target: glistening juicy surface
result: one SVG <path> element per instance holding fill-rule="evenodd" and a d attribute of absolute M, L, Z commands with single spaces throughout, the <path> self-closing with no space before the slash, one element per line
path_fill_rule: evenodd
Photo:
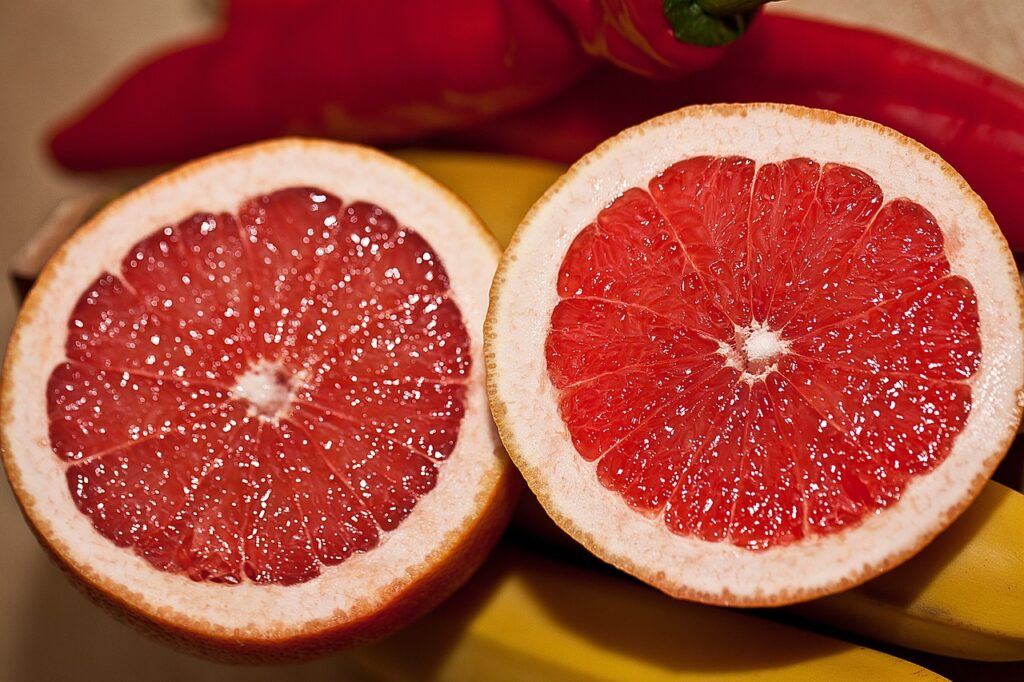
<path fill-rule="evenodd" d="M 76 504 L 102 534 L 119 546 L 129 547 L 160 569 L 217 582 L 295 583 L 317 576 L 321 569 L 376 546 L 434 486 L 439 467 L 454 448 L 464 410 L 465 384 L 470 369 L 469 340 L 460 312 L 449 296 L 447 273 L 429 244 L 378 206 L 360 202 L 349 204 L 316 189 L 288 188 L 244 202 L 237 214 L 195 215 L 146 237 L 126 254 L 117 273 L 103 273 L 83 294 L 69 318 L 66 361 L 51 372 L 48 388 L 50 438 L 54 452 L 67 463 L 67 482 Z"/>
<path fill-rule="evenodd" d="M 547 372 L 559 395 L 560 412 L 580 456 L 595 463 L 598 480 L 639 512 L 658 517 L 675 533 L 760 550 L 838 531 L 895 502 L 912 479 L 931 470 L 947 456 L 971 409 L 970 378 L 979 366 L 981 350 L 976 302 L 970 282 L 950 273 L 941 231 L 926 208 L 904 198 L 887 199 L 870 176 L 850 167 L 801 159 L 762 165 L 741 157 L 698 157 L 678 162 L 650 181 L 647 189 L 629 189 L 580 232 L 564 257 L 546 345 Z"/>

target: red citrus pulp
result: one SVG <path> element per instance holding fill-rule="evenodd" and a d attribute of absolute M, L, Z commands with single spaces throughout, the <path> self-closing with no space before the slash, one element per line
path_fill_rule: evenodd
<path fill-rule="evenodd" d="M 105 273 L 92 283 L 73 310 L 68 325 L 67 360 L 51 372 L 49 383 L 50 441 L 67 463 L 68 487 L 76 503 L 104 536 L 139 553 L 155 566 L 202 580 L 290 583 L 306 580 L 357 551 L 372 549 L 411 512 L 418 499 L 434 487 L 438 469 L 454 448 L 463 412 L 470 361 L 468 334 L 457 306 L 448 295 L 448 276 L 428 243 L 378 206 L 362 203 L 347 205 L 320 189 L 288 188 L 247 200 L 235 215 L 198 215 L 149 236 L 130 249 L 117 275 Z"/>
<path fill-rule="evenodd" d="M 951 274 L 939 228 L 926 209 L 906 199 L 886 201 L 872 178 L 848 166 L 795 159 L 762 165 L 743 157 L 696 157 L 673 164 L 642 189 L 629 189 L 574 239 L 559 271 L 559 295 L 546 345 L 547 368 L 559 393 L 559 408 L 581 456 L 597 463 L 598 480 L 640 511 L 660 515 L 673 532 L 758 549 L 835 531 L 896 500 L 912 476 L 931 469 L 945 458 L 971 407 L 970 384 L 981 353 L 974 289 L 966 279 Z"/>

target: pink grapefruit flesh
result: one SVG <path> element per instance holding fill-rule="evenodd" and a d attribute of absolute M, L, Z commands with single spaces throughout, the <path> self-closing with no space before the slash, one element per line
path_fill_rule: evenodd
<path fill-rule="evenodd" d="M 971 407 L 971 379 L 982 353 L 972 284 L 950 272 L 941 231 L 926 208 L 906 199 L 885 200 L 873 178 L 848 166 L 799 158 L 759 166 L 748 158 L 703 156 L 680 161 L 654 177 L 644 189 L 629 189 L 575 237 L 562 262 L 546 348 L 548 370 L 559 395 L 559 408 L 579 455 L 595 463 L 598 480 L 644 514 L 660 515 L 672 532 L 756 549 L 835 532 L 894 502 L 910 480 L 944 460 Z"/>
<path fill-rule="evenodd" d="M 50 438 L 56 454 L 68 462 L 67 483 L 77 505 L 99 531 L 118 545 L 129 546 L 157 567 L 201 580 L 234 583 L 242 579 L 287 584 L 309 579 L 354 553 L 372 549 L 411 512 L 419 497 L 433 489 L 437 472 L 457 440 L 470 361 L 467 334 L 458 308 L 448 296 L 448 275 L 430 245 L 379 206 L 359 202 L 348 205 L 321 189 L 287 188 L 246 201 L 235 214 L 197 215 L 151 234 L 129 250 L 118 275 L 103 273 L 77 302 L 68 325 L 67 360 L 51 373 L 49 393 Z"/>

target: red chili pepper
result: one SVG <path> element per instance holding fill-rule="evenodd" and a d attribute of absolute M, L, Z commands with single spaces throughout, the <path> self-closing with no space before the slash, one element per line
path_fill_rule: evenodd
<path fill-rule="evenodd" d="M 518 153 L 571 163 L 603 140 L 626 127 L 675 108 L 695 103 L 772 101 L 832 109 L 883 123 L 925 144 L 953 165 L 987 202 L 1015 252 L 1024 253 L 1024 212 L 1020 207 L 1024 173 L 1024 87 L 954 57 L 888 35 L 801 19 L 765 14 L 717 65 L 673 82 L 653 81 L 610 68 L 595 70 L 565 92 L 539 106 L 437 141 L 441 144 Z"/>
<path fill-rule="evenodd" d="M 570 161 L 623 127 L 686 104 L 719 101 L 781 101 L 828 108 L 879 121 L 918 139 L 951 162 L 986 200 L 1015 250 L 1024 252 L 1024 212 L 1017 210 L 1019 186 L 1024 175 L 1024 88 L 960 60 L 884 35 L 793 18 L 765 15 L 728 51 L 679 45 L 667 31 L 697 42 L 722 42 L 747 25 L 753 0 L 453 0 L 425 4 L 412 0 L 371 3 L 335 0 L 235 0 L 229 5 L 228 28 L 220 38 L 168 55 L 135 73 L 107 100 L 53 139 L 54 154 L 67 166 L 83 169 L 177 161 L 243 142 L 292 131 L 379 143 L 406 142 L 428 133 L 462 128 L 548 97 L 579 77 L 589 65 L 564 19 L 568 18 L 590 51 L 640 72 L 687 72 L 718 59 L 705 70 L 671 82 L 647 80 L 609 67 L 595 70 L 564 93 L 535 109 L 494 121 L 445 140 Z"/>
<path fill-rule="evenodd" d="M 54 136 L 51 149 L 59 162 L 72 169 L 87 170 L 176 162 L 249 141 L 290 133 L 316 134 L 381 144 L 462 126 L 539 101 L 576 80 L 592 63 L 580 48 L 566 21 L 547 0 L 390 0 L 386 3 L 352 0 L 231 0 L 222 34 L 157 58 L 130 75 L 111 95 Z"/>
<path fill-rule="evenodd" d="M 680 42 L 673 34 L 700 45 L 719 45 L 740 36 L 751 16 L 750 8 L 766 0 L 665 0 L 601 0 L 392 0 L 383 3 L 354 0 L 230 0 L 223 34 L 158 58 L 129 76 L 111 95 L 53 137 L 53 153 L 63 165 L 80 170 L 175 162 L 248 141 L 297 132 L 379 144 L 409 141 L 426 134 L 459 128 L 542 100 L 576 80 L 591 63 L 573 33 L 585 38 L 587 49 L 634 70 L 664 74 L 688 73 L 721 57 L 725 48 L 698 47 Z"/>

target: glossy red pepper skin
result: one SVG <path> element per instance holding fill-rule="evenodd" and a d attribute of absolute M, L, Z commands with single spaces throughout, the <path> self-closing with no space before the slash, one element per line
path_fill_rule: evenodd
<path fill-rule="evenodd" d="M 710 66 L 725 55 L 730 46 L 705 47 L 688 44 L 677 39 L 666 17 L 661 0 L 551 0 L 573 24 L 584 50 L 590 55 L 605 59 L 622 68 L 639 74 L 657 78 L 672 78 Z"/>
<path fill-rule="evenodd" d="M 574 81 L 591 65 L 564 17 L 546 0 L 387 0 L 230 0 L 221 34 L 156 58 L 127 77 L 111 94 L 58 132 L 52 139 L 52 153 L 62 165 L 77 170 L 173 163 L 246 142 L 291 132 L 382 144 L 413 139 L 426 134 L 462 127 L 542 100 Z"/>
<path fill-rule="evenodd" d="M 362 2 L 358 0 L 232 0 L 224 35 L 157 59 L 128 78 L 114 93 L 53 139 L 53 154 L 67 167 L 86 170 L 176 162 L 252 140 L 292 132 L 331 136 L 377 144 L 406 143 L 436 132 L 467 129 L 440 142 L 571 161 L 620 129 L 685 104 L 721 101 L 780 101 L 832 109 L 885 123 L 926 144 L 956 167 L 989 204 L 1015 251 L 1024 253 L 1024 212 L 1017 207 L 1024 170 L 1024 87 L 960 60 L 886 35 L 767 13 L 754 22 L 746 36 L 725 49 L 671 44 L 656 0 L 473 0 Z M 578 79 L 593 64 L 577 43 L 576 29 L 591 49 L 622 64 L 655 52 L 654 65 L 674 72 L 709 67 L 673 81 L 653 81 L 607 66 L 595 70 L 557 96 L 530 110 L 479 123 L 550 97 Z M 607 8 L 620 10 L 609 24 Z"/>
<path fill-rule="evenodd" d="M 1015 252 L 1024 253 L 1024 211 L 1021 207 L 1024 184 L 1024 87 L 954 57 L 885 34 L 765 13 L 719 62 L 707 69 L 672 82 L 652 81 L 611 68 L 596 70 L 558 96 L 533 109 L 439 140 L 438 144 L 516 153 L 570 162 L 624 128 L 675 108 L 696 103 L 772 101 L 825 108 L 877 121 L 920 141 L 953 165 L 988 204 Z"/>

